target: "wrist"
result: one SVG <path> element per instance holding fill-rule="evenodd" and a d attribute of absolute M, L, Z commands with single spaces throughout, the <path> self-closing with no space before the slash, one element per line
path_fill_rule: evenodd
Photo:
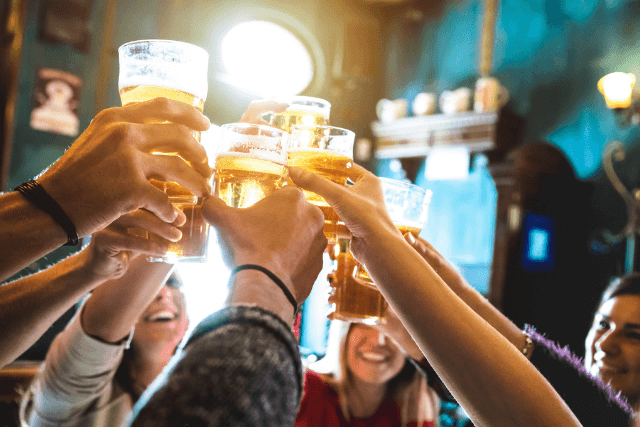
<path fill-rule="evenodd" d="M 276 283 L 263 272 L 256 270 L 241 270 L 234 274 L 232 278 L 227 305 L 234 305 L 258 306 L 271 312 L 277 315 L 285 321 L 289 326 L 293 324 L 294 309 L 291 303 Z"/>

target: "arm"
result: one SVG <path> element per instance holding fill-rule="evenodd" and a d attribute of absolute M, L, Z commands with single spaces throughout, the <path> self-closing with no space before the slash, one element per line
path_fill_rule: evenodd
<path fill-rule="evenodd" d="M 160 255 L 166 253 L 166 248 L 144 239 L 126 234 L 126 227 L 146 227 L 168 239 L 176 240 L 178 229 L 143 211 L 124 216 L 115 222 L 110 228 L 95 234 L 88 248 L 43 271 L 8 284 L 0 286 L 0 322 L 3 326 L 0 330 L 0 367 L 12 361 L 26 350 L 47 330 L 49 326 L 87 293 L 99 285 L 121 275 L 127 269 L 129 257 L 123 255 L 126 250 L 133 250 L 152 255 Z"/>
<path fill-rule="evenodd" d="M 353 234 L 351 249 L 355 257 L 364 264 L 380 290 L 445 384 L 478 426 L 531 426 L 548 425 L 579 426 L 580 424 L 561 398 L 543 377 L 513 345 L 470 308 L 451 290 L 422 257 L 407 243 L 391 221 L 386 211 L 379 182 L 373 175 L 363 170 L 361 178 L 350 188 L 341 187 L 311 173 L 295 168 L 290 168 L 290 176 L 297 185 L 322 195 L 336 210 Z"/>
<path fill-rule="evenodd" d="M 262 272 L 244 269 L 233 276 L 227 308 L 208 317 L 198 326 L 185 346 L 172 360 L 165 371 L 146 391 L 136 405 L 130 426 L 145 426 L 204 425 L 211 426 L 293 426 L 302 392 L 302 372 L 297 343 L 291 332 L 293 308 L 280 288 Z M 300 305 L 306 298 L 322 266 L 322 254 L 327 243 L 322 231 L 323 216 L 320 210 L 306 202 L 300 190 L 286 186 L 247 209 L 229 208 L 217 197 L 208 198 L 203 205 L 203 216 L 216 227 L 225 258 L 231 268 L 245 264 L 257 264 L 268 269 L 281 279 Z"/>
<path fill-rule="evenodd" d="M 205 130 L 210 126 L 208 120 L 192 106 L 162 98 L 119 108 L 108 109 L 100 112 L 64 155 L 36 180 L 60 206 L 75 226 L 78 236 L 82 237 L 102 229 L 124 214 L 132 212 L 139 208 L 146 208 L 168 223 L 173 222 L 181 214 L 172 207 L 165 194 L 149 183 L 149 177 L 178 182 L 199 196 L 210 194 L 207 179 L 211 173 L 204 150 L 193 137 L 188 129 Z M 0 260 L 0 282 L 67 241 L 66 233 L 52 218 L 29 203 L 17 191 L 0 195 Z M 189 167 L 180 157 L 154 156 L 149 153 L 155 150 L 178 152 L 193 168 Z M 153 119 L 172 121 L 168 124 L 144 124 Z"/>
<path fill-rule="evenodd" d="M 525 348 L 525 339 L 526 335 L 509 319 L 505 316 L 477 291 L 471 286 L 466 281 L 428 242 L 409 233 L 404 237 L 407 241 L 429 264 L 442 279 L 450 289 L 474 311 L 495 329 L 500 333 L 519 350 Z M 531 358 L 533 351 L 527 353 L 527 358 Z"/>

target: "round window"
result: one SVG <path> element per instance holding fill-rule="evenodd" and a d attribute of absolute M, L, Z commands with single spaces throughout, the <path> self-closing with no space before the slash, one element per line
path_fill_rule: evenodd
<path fill-rule="evenodd" d="M 221 58 L 229 81 L 235 85 L 264 97 L 298 95 L 308 87 L 314 76 L 314 64 L 308 49 L 298 37 L 285 28 L 272 22 L 264 21 L 248 21 L 235 26 L 223 38 L 221 48 Z"/>

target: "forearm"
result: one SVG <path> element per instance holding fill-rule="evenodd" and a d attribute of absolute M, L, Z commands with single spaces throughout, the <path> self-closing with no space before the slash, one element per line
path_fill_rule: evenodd
<path fill-rule="evenodd" d="M 96 289 L 87 300 L 83 308 L 81 321 L 83 329 L 87 334 L 107 342 L 115 343 L 126 337 L 141 315 L 158 293 L 173 270 L 173 264 L 147 262 L 144 256 L 140 256 L 131 262 L 127 271 L 122 277 L 108 281 Z"/>
<path fill-rule="evenodd" d="M 147 389 L 133 410 L 132 426 L 173 426 L 177 425 L 238 426 L 268 425 L 269 426 L 293 426 L 301 396 L 302 371 L 297 345 L 288 325 L 271 313 L 255 307 L 229 307 L 203 320 L 196 328 L 185 348 L 176 355 L 165 372 Z"/>
<path fill-rule="evenodd" d="M 526 336 L 522 330 L 518 326 L 505 316 L 485 298 L 477 291 L 470 286 L 468 286 L 455 294 L 462 299 L 469 307 L 501 334 L 519 350 L 524 349 Z M 531 357 L 532 351 L 528 351 L 527 358 Z"/>
<path fill-rule="evenodd" d="M 433 367 L 478 426 L 483 425 L 537 426 L 542 425 L 580 425 L 554 390 L 516 348 L 464 303 L 442 280 L 422 257 L 397 234 L 389 233 L 372 237 L 361 255 L 374 281 L 409 331 Z"/>
<path fill-rule="evenodd" d="M 89 291 L 103 282 L 86 268 L 86 250 L 71 256 L 51 267 L 38 273 L 18 280 L 11 283 L 0 286 L 0 351 L 0 367 L 13 360 L 29 348 L 49 327 L 56 320 L 83 297 Z"/>
<path fill-rule="evenodd" d="M 34 206 L 16 191 L 0 195 L 0 239 L 3 243 L 0 249 L 0 281 L 5 280 L 25 267 L 67 242 L 66 233 L 49 215 Z"/>

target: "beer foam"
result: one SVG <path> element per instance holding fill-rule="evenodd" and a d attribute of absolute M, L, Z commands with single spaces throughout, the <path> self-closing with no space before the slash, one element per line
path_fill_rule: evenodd
<path fill-rule="evenodd" d="M 133 86 L 154 86 L 170 88 L 189 93 L 201 99 L 206 99 L 208 86 L 207 73 L 209 58 L 208 53 L 200 47 L 186 43 L 160 40 L 150 40 L 124 44 L 118 49 L 119 55 L 119 90 Z"/>
<path fill-rule="evenodd" d="M 320 148 L 310 147 L 294 147 L 296 148 L 291 148 L 287 151 L 290 152 L 310 152 L 329 153 L 344 157 L 346 157 L 352 160 L 353 160 L 353 156 L 352 153 L 347 154 L 345 153 L 333 150 Z"/>
<path fill-rule="evenodd" d="M 285 155 L 266 150 L 254 149 L 250 149 L 249 152 L 222 152 L 218 153 L 217 157 L 235 157 L 254 158 L 269 161 L 285 166 L 287 165 L 287 160 Z"/>
<path fill-rule="evenodd" d="M 324 116 L 326 119 L 328 116 L 328 108 L 312 105 L 305 105 L 295 104 L 289 106 L 286 110 L 288 113 L 289 111 L 298 112 L 296 111 L 315 113 Z"/>

